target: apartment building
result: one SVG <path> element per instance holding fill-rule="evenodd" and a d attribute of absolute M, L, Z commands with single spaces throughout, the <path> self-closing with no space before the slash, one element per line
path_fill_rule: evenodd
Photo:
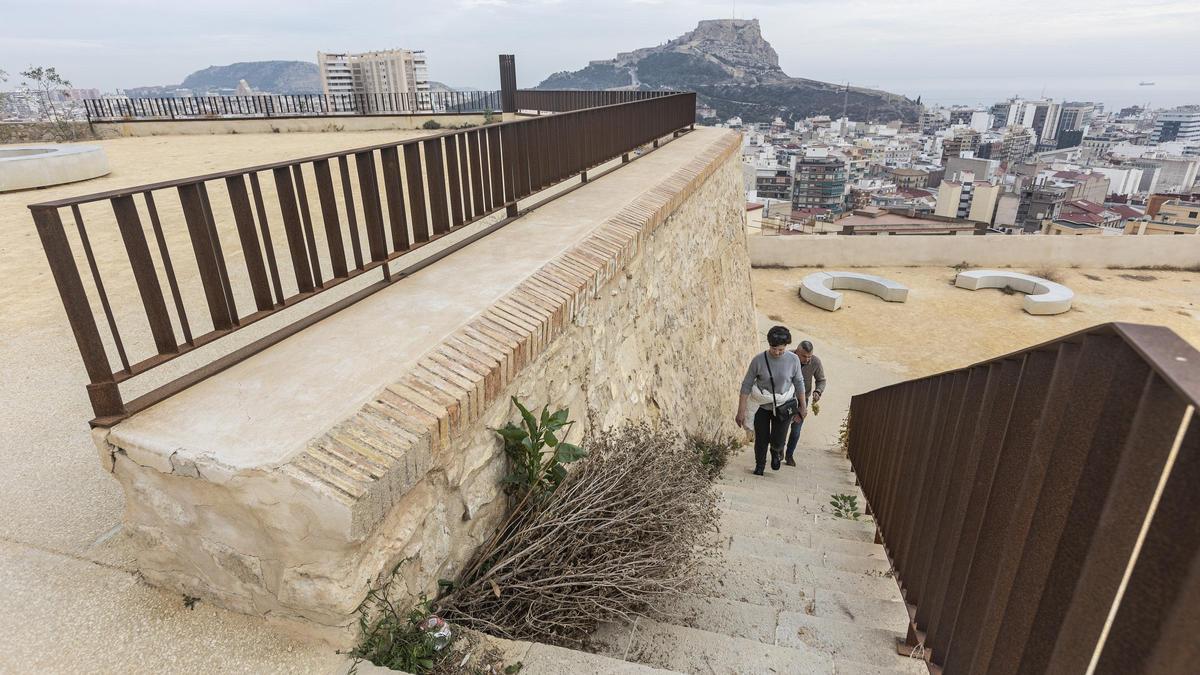
<path fill-rule="evenodd" d="M 1096 104 L 1091 102 L 1069 102 L 1063 104 L 1059 116 L 1057 132 L 1060 136 L 1064 132 L 1079 132 L 1086 131 L 1096 113 Z M 1060 144 L 1059 147 L 1065 147 Z"/>
<path fill-rule="evenodd" d="M 419 50 L 395 49 L 360 53 L 332 53 L 318 52 L 317 59 L 325 95 L 372 95 L 415 94 L 416 96 L 399 96 L 392 100 L 402 108 L 414 105 L 419 109 L 429 106 L 429 85 L 426 59 L 424 52 Z"/>
<path fill-rule="evenodd" d="M 790 201 L 792 196 L 792 188 L 793 178 L 787 166 L 775 166 L 756 168 L 755 185 L 755 192 L 759 200 L 771 199 L 781 201 Z"/>
<path fill-rule="evenodd" d="M 1156 120 L 1152 139 L 1153 143 L 1162 143 L 1174 141 L 1195 141 L 1200 142 L 1200 106 L 1186 106 L 1169 111 L 1161 113 Z"/>
<path fill-rule="evenodd" d="M 975 153 L 979 148 L 981 137 L 979 132 L 969 128 L 959 127 L 954 129 L 950 135 L 943 140 L 941 157 L 943 164 L 951 158 L 960 157 L 965 153 Z"/>
<path fill-rule="evenodd" d="M 829 156 L 807 156 L 796 158 L 792 203 L 795 209 L 827 209 L 834 213 L 841 213 L 845 206 L 846 182 L 846 167 L 842 159 Z"/>
<path fill-rule="evenodd" d="M 1042 230 L 1042 220 L 1054 220 L 1059 217 L 1066 194 L 1066 188 L 1041 184 L 1028 186 L 1022 189 L 1015 225 L 1028 233 L 1035 233 Z"/>
<path fill-rule="evenodd" d="M 962 175 L 962 180 L 945 180 L 939 185 L 935 215 L 948 218 L 954 218 L 990 224 L 994 217 L 1002 186 L 984 181 L 975 181 L 973 175 L 968 172 Z"/>

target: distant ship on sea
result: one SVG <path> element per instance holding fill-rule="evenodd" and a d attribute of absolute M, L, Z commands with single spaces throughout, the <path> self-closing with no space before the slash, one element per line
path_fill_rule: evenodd
<path fill-rule="evenodd" d="M 1153 82 L 1143 81 L 1139 83 L 1139 86 L 1153 86 L 1156 84 Z"/>

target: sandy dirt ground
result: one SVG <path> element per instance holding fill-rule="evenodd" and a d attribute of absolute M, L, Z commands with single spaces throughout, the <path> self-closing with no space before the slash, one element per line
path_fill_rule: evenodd
<path fill-rule="evenodd" d="M 754 269 L 751 274 L 758 311 L 792 328 L 798 339 L 812 339 L 818 352 L 833 345 L 910 378 L 964 366 L 1015 351 L 1098 324 L 1114 321 L 1165 325 L 1200 349 L 1200 273 L 1096 269 L 1059 269 L 1055 274 L 1077 294 L 1071 311 L 1057 316 L 1033 316 L 1022 311 L 1022 294 L 1007 294 L 997 289 L 970 291 L 952 286 L 955 269 L 926 267 L 918 268 L 862 268 L 855 271 L 887 277 L 911 288 L 907 303 L 889 303 L 868 294 L 845 290 L 843 308 L 831 313 L 808 304 L 797 295 L 801 279 L 816 269 Z M 1016 270 L 1033 274 L 1038 270 Z"/>
<path fill-rule="evenodd" d="M 397 140 L 421 134 L 409 131 L 374 132 L 157 137 L 99 141 L 108 154 L 113 173 L 100 179 L 46 189 L 0 194 L 0 307 L 4 308 L 0 328 L 0 453 L 6 464 L 0 475 L 0 634 L 7 636 L 0 654 L 0 672 L 332 672 L 343 660 L 326 647 L 296 641 L 254 619 L 202 605 L 187 609 L 179 596 L 140 583 L 119 527 L 123 500 L 118 484 L 102 471 L 85 422 L 92 417 L 84 389 L 86 377 L 26 204 Z M 102 266 L 121 252 L 98 235 L 92 239 Z M 115 274 L 109 292 L 117 298 L 133 289 Z M 143 336 L 127 336 L 131 349 L 144 343 Z"/>

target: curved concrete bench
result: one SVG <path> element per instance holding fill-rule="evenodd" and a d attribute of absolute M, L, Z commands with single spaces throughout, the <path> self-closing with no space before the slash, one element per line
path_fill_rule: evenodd
<path fill-rule="evenodd" d="M 29 145 L 0 148 L 0 192 L 43 187 L 86 180 L 108 174 L 110 170 L 104 150 L 100 146 L 88 145 Z"/>
<path fill-rule="evenodd" d="M 909 288 L 888 279 L 872 275 L 849 272 L 835 271 L 831 272 L 818 272 L 807 275 L 801 282 L 800 296 L 807 302 L 828 311 L 835 311 L 842 306 L 842 293 L 837 293 L 836 289 L 857 290 L 875 295 L 888 302 L 906 302 Z"/>
<path fill-rule="evenodd" d="M 1066 312 L 1071 308 L 1074 293 L 1067 287 L 1040 277 L 1004 270 L 975 270 L 958 273 L 955 280 L 955 286 L 972 290 L 1009 287 L 1026 295 L 1023 302 L 1023 310 L 1032 315 L 1051 315 Z"/>

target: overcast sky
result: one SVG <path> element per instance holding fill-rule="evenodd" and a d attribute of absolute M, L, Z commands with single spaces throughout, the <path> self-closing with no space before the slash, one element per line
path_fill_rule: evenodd
<path fill-rule="evenodd" d="M 0 0 L 0 68 L 9 72 L 9 88 L 28 64 L 54 65 L 79 87 L 111 88 L 177 83 L 195 69 L 240 61 L 278 59 L 315 60 L 315 51 L 363 51 L 397 46 L 427 51 L 431 78 L 457 86 L 498 88 L 496 53 L 516 53 L 519 85 L 532 86 L 553 71 L 581 68 L 588 60 L 610 58 L 617 52 L 659 44 L 693 28 L 701 18 L 760 18 L 765 38 L 777 49 L 783 69 L 791 75 L 881 88 L 931 101 L 977 103 L 1015 94 L 1104 101 L 1110 106 L 1149 102 L 1156 106 L 1200 103 L 1199 1 L 1166 0 L 937 0 L 901 2 L 894 0 L 812 0 L 737 2 L 655 0 L 437 0 L 424 2 L 368 0 L 305 2 L 274 0 L 92 0 L 84 3 L 53 0 Z M 1156 86 L 1138 87 L 1139 81 L 1154 81 Z"/>

